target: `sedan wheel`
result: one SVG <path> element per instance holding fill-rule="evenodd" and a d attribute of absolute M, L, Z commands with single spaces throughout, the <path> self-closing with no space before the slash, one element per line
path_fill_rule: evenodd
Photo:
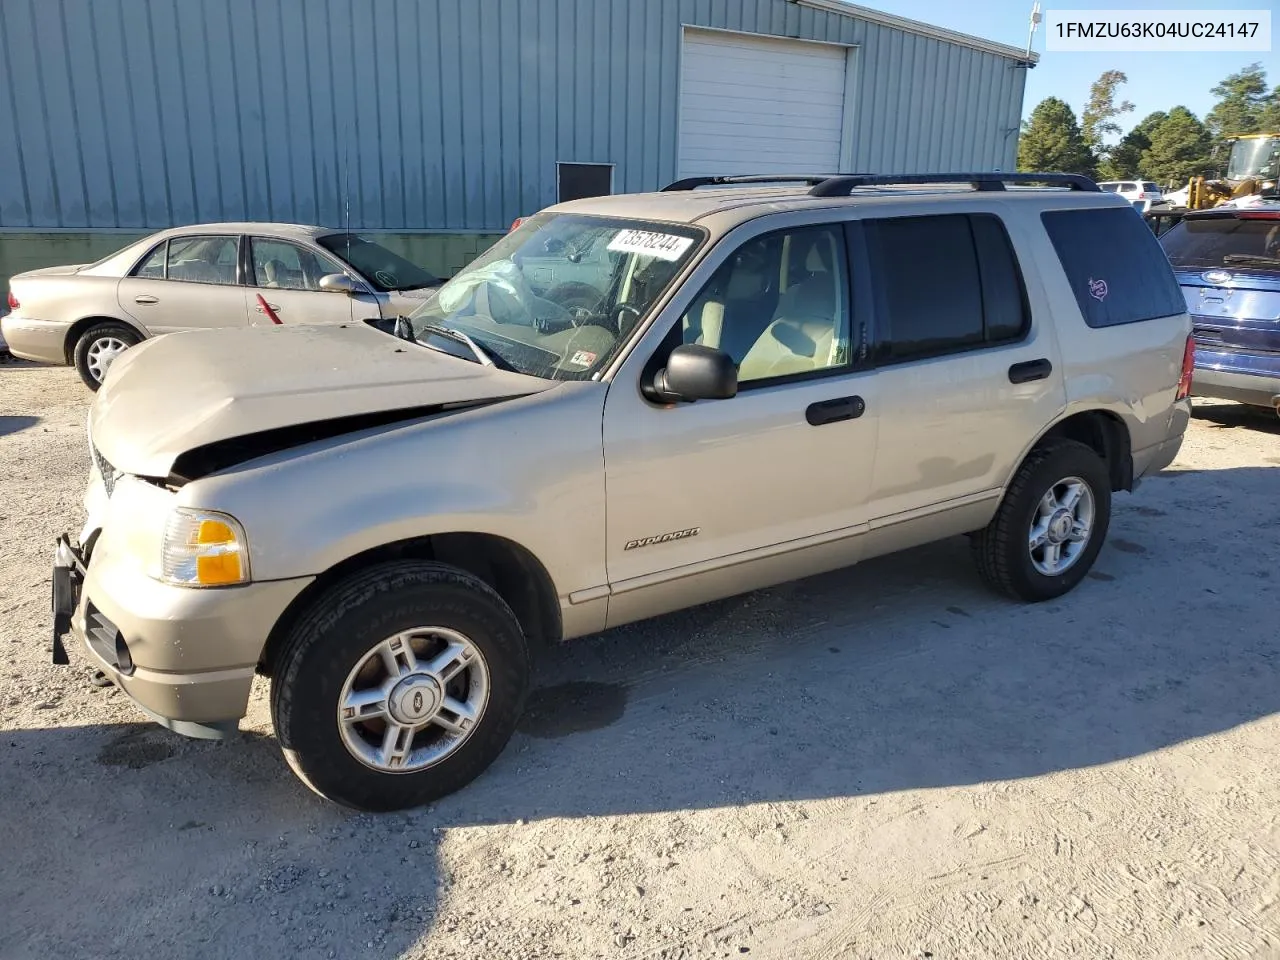
<path fill-rule="evenodd" d="M 107 336 L 96 339 L 87 351 L 86 364 L 90 372 L 99 383 L 103 380 L 110 365 L 118 355 L 128 348 L 128 344 L 118 337 Z"/>
<path fill-rule="evenodd" d="M 142 338 L 134 329 L 122 323 L 114 321 L 105 321 L 91 326 L 82 333 L 76 341 L 73 353 L 73 362 L 83 382 L 92 390 L 97 391 L 115 360 L 123 353 L 140 342 Z"/>

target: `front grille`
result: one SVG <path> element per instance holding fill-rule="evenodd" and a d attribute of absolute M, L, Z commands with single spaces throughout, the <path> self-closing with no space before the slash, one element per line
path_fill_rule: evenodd
<path fill-rule="evenodd" d="M 115 483 L 119 476 L 119 472 L 108 462 L 95 446 L 90 443 L 91 451 L 96 466 L 103 479 L 104 486 L 108 496 L 112 495 Z"/>

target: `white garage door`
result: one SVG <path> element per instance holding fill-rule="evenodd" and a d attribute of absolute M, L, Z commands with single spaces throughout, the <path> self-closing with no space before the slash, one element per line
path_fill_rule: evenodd
<path fill-rule="evenodd" d="M 684 33 L 680 104 L 679 167 L 681 176 L 756 173 L 839 171 L 840 164 L 847 48 L 835 45 L 686 29 Z"/>

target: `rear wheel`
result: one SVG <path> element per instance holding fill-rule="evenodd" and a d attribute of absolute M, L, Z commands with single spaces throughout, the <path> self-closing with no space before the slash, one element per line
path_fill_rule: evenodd
<path fill-rule="evenodd" d="M 971 546 L 980 575 L 992 588 L 1014 598 L 1034 602 L 1052 599 L 1071 591 L 1089 571 L 1104 541 L 1109 524 L 1111 501 L 1110 477 L 1105 463 L 1092 448 L 1072 440 L 1050 440 L 1033 450 L 1018 470 L 990 524 L 972 537 Z"/>
<path fill-rule="evenodd" d="M 275 666 L 272 688 L 272 720 L 289 765 L 306 784 L 325 798 L 361 810 L 392 810 L 424 804 L 464 786 L 494 762 L 514 731 L 529 683 L 529 659 L 525 639 L 511 610 L 489 586 L 463 571 L 431 562 L 396 562 L 366 570 L 332 589 L 295 625 Z"/>
<path fill-rule="evenodd" d="M 74 364 L 84 383 L 93 391 L 98 390 L 112 362 L 124 351 L 140 342 L 142 338 L 133 328 L 119 322 L 107 321 L 92 325 L 81 334 L 74 347 Z"/>

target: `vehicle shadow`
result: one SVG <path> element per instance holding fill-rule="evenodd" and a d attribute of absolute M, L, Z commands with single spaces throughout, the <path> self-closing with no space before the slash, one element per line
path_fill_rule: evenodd
<path fill-rule="evenodd" d="M 1195 404 L 1193 415 L 1199 420 L 1209 422 L 1223 428 L 1248 428 L 1280 435 L 1280 418 L 1273 412 L 1242 404 L 1228 403 L 1211 404 Z"/>
<path fill-rule="evenodd" d="M 32 427 L 40 423 L 41 418 L 34 416 L 12 415 L 0 415 L 0 436 L 15 434 Z"/>
<path fill-rule="evenodd" d="M 182 944 L 199 957 L 255 955 L 398 957 L 432 928 L 444 882 L 437 846 L 449 829 L 549 818 L 603 817 L 843 797 L 1014 780 L 1122 761 L 1262 719 L 1280 711 L 1280 640 L 1272 626 L 1274 580 L 1280 557 L 1280 502 L 1274 497 L 1275 469 L 1180 471 L 1152 478 L 1135 496 L 1117 498 L 1108 544 L 1081 588 L 1061 600 L 1027 606 L 995 597 L 979 585 L 963 537 L 800 582 L 614 630 L 542 653 L 529 709 L 507 752 L 471 786 L 425 810 L 382 816 L 352 814 L 314 799 L 287 771 L 271 737 L 252 733 L 220 745 L 186 740 L 144 724 L 19 730 L 2 735 L 0 842 L 8 863 L 0 878 L 0 956 L 136 956 L 161 944 Z M 125 910 L 138 924 L 111 922 Z"/>

